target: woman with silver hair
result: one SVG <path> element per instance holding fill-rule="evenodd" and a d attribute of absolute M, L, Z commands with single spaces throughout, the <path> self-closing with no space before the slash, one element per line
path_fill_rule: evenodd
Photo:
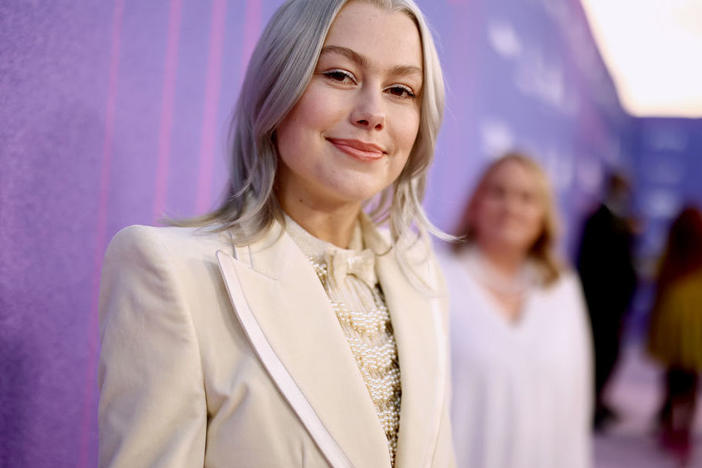
<path fill-rule="evenodd" d="M 426 219 L 420 204 L 443 110 L 443 81 L 434 43 L 421 13 L 412 0 L 289 0 L 278 9 L 263 33 L 252 55 L 231 126 L 231 169 L 227 196 L 212 213 L 165 228 L 131 226 L 118 233 L 110 244 L 104 264 L 100 307 L 102 344 L 99 373 L 100 466 L 246 467 L 444 467 L 453 465 L 448 405 L 446 306 L 443 282 L 427 240 L 429 231 L 442 236 Z"/>

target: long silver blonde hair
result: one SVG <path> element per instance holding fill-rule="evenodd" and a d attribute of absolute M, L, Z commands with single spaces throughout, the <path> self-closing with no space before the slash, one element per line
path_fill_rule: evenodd
<path fill-rule="evenodd" d="M 437 136 L 442 121 L 444 102 L 444 82 L 438 57 L 430 31 L 421 12 L 413 0 L 287 0 L 276 12 L 267 25 L 252 54 L 230 125 L 230 175 L 225 197 L 213 211 L 201 217 L 174 223 L 181 225 L 212 226 L 218 229 L 234 229 L 238 242 L 248 243 L 254 240 L 270 226 L 274 219 L 284 222 L 283 214 L 274 192 L 274 185 L 278 163 L 275 135 L 276 129 L 303 94 L 312 76 L 328 32 L 339 11 L 350 1 L 363 1 L 387 10 L 403 12 L 415 22 L 421 38 L 423 57 L 423 91 L 421 95 L 421 115 L 418 134 L 408 160 L 399 177 L 368 205 L 370 218 L 377 223 L 389 222 L 393 244 L 416 229 L 425 238 L 428 231 L 439 237 L 449 237 L 433 226 L 426 216 L 421 205 L 425 190 L 427 171 L 433 158 Z"/>

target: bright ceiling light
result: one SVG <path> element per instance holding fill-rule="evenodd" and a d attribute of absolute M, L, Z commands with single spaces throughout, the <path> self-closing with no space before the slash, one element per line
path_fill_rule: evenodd
<path fill-rule="evenodd" d="M 613 78 L 622 106 L 634 116 L 702 117 L 702 0 L 581 0 L 593 34 L 605 62 Z"/>

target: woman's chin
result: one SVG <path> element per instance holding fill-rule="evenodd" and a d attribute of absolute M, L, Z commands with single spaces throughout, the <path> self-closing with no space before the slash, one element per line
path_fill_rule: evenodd
<path fill-rule="evenodd" d="M 531 241 L 520 236 L 494 234 L 486 237 L 487 242 L 483 243 L 483 246 L 497 252 L 517 254 L 526 254 L 532 243 Z"/>

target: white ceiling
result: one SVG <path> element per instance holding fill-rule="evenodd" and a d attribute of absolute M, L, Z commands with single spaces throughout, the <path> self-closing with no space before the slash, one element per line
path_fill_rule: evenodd
<path fill-rule="evenodd" d="M 634 116 L 702 117 L 702 0 L 581 0 L 594 36 L 604 60 L 614 80 L 620 100 L 625 109 Z"/>

